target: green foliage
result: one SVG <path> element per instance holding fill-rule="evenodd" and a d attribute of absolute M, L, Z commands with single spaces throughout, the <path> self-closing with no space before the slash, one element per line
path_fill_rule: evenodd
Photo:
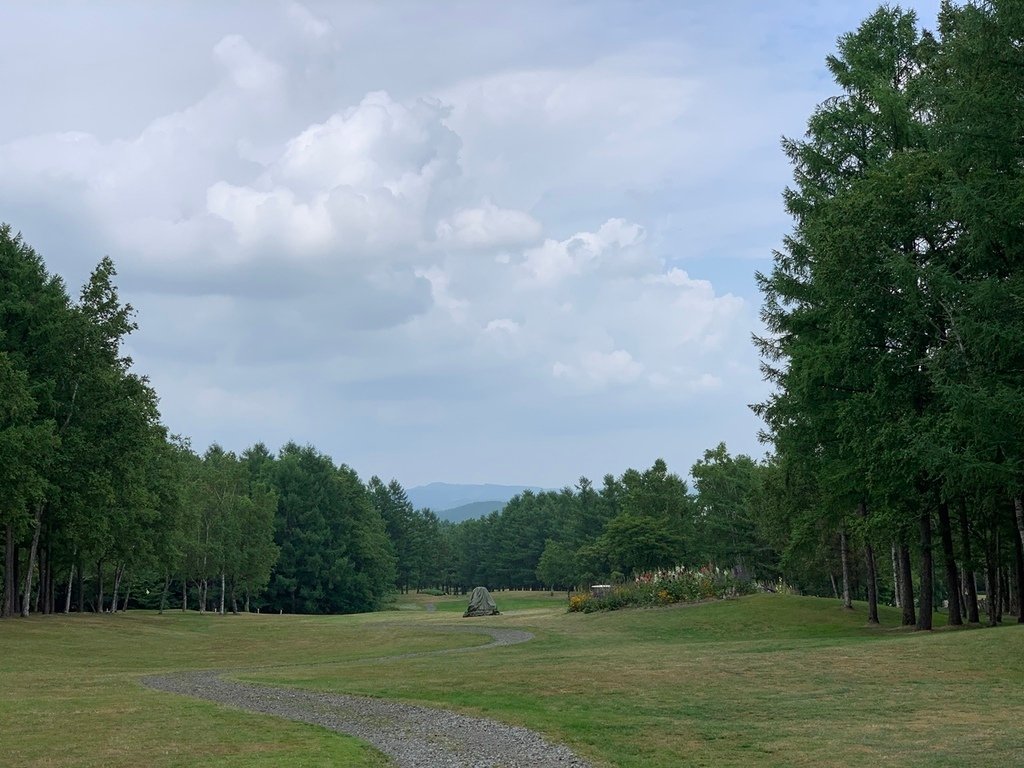
<path fill-rule="evenodd" d="M 355 472 L 346 466 L 335 467 L 331 458 L 310 447 L 289 443 L 281 449 L 279 457 L 267 469 L 268 480 L 278 497 L 274 537 L 280 549 L 280 555 L 267 591 L 267 604 L 273 610 L 282 610 L 292 613 L 343 613 L 373 610 L 380 606 L 395 581 L 395 559 L 384 521 Z"/>

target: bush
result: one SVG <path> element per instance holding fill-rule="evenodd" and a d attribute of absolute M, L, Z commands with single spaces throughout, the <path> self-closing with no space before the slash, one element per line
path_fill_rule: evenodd
<path fill-rule="evenodd" d="M 615 586 L 608 595 L 598 597 L 588 594 L 573 595 L 569 604 L 569 612 L 587 612 L 614 610 L 627 607 L 650 607 L 734 597 L 754 591 L 753 583 L 735 576 L 732 572 L 709 567 L 698 569 L 687 569 L 681 566 L 672 569 L 638 574 L 633 583 Z"/>

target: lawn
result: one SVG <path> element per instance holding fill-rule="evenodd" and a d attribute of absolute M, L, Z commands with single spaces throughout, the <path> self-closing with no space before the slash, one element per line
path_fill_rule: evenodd
<path fill-rule="evenodd" d="M 278 684 L 396 698 L 479 714 L 542 731 L 601 765 L 627 768 L 692 766 L 874 766 L 880 763 L 928 766 L 1021 764 L 1024 750 L 1024 627 L 915 633 L 895 628 L 897 614 L 883 609 L 883 629 L 865 627 L 863 610 L 843 612 L 835 600 L 763 595 L 704 605 L 583 615 L 565 613 L 565 594 L 495 593 L 502 616 L 461 620 L 466 599 L 412 595 L 399 598 L 400 610 L 348 617 L 226 616 L 136 614 L 0 621 L 0 764 L 7 766 L 377 766 L 387 762 L 360 743 L 311 727 L 243 713 L 144 689 L 136 681 L 144 673 L 201 667 L 227 669 L 240 678 Z M 537 634 L 533 642 L 472 653 L 381 660 L 387 655 L 482 643 L 483 637 L 444 634 L 444 627 L 471 623 L 527 629 Z"/>

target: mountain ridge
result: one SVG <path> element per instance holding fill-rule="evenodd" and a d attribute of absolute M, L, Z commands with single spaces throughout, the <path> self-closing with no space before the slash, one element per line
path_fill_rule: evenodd
<path fill-rule="evenodd" d="M 545 490 L 539 486 L 519 485 L 509 485 L 489 483 L 477 484 L 462 484 L 439 482 L 433 482 L 428 484 L 406 489 L 406 494 L 415 508 L 429 508 L 443 518 L 448 519 L 444 512 L 482 502 L 503 505 L 513 497 L 527 490 L 538 492 Z"/>

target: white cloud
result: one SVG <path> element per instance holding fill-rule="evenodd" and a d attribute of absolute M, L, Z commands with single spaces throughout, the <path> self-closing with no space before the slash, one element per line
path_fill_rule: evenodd
<path fill-rule="evenodd" d="M 610 219 L 595 232 L 580 232 L 563 241 L 547 240 L 541 245 L 526 252 L 523 266 L 532 278 L 541 283 L 553 283 L 571 275 L 577 275 L 588 269 L 599 266 L 611 272 L 626 271 L 642 264 L 646 257 L 646 253 L 637 248 L 644 242 L 644 230 L 639 226 L 620 219 Z"/>
<path fill-rule="evenodd" d="M 732 385 L 751 321 L 750 303 L 704 278 L 705 264 L 680 266 L 696 242 L 715 242 L 709 234 L 664 238 L 659 210 L 647 214 L 644 199 L 624 211 L 635 190 L 655 190 L 668 178 L 698 179 L 728 147 L 694 135 L 708 85 L 669 66 L 628 56 L 537 68 L 503 64 L 445 87 L 381 89 L 378 79 L 330 42 L 343 19 L 293 2 L 284 7 L 292 42 L 263 46 L 253 34 L 222 36 L 212 51 L 205 89 L 131 132 L 111 137 L 76 131 L 49 132 L 0 145 L 0 202 L 14 199 L 55 221 L 80 220 L 91 261 L 108 251 L 127 277 L 143 315 L 132 353 L 159 388 L 174 429 L 200 435 L 215 428 L 258 438 L 261 425 L 283 436 L 326 443 L 348 435 L 504 419 L 505 429 L 521 429 L 544 416 L 553 430 L 578 428 L 598 408 L 627 422 L 641 412 L 679 408 Z M 362 88 L 355 97 L 337 96 L 339 72 Z"/>
<path fill-rule="evenodd" d="M 484 331 L 490 333 L 501 333 L 514 334 L 520 330 L 520 324 L 508 318 L 492 319 L 484 326 Z"/>
<path fill-rule="evenodd" d="M 443 245 L 456 248 L 480 249 L 514 247 L 536 242 L 541 237 L 542 228 L 539 222 L 523 211 L 501 209 L 486 200 L 480 207 L 462 208 L 438 224 L 436 234 Z"/>
<path fill-rule="evenodd" d="M 224 65 L 234 85 L 243 90 L 261 92 L 279 88 L 284 81 L 284 71 L 282 67 L 256 51 L 245 38 L 239 35 L 228 35 L 218 42 L 213 51 L 215 55 Z"/>
<path fill-rule="evenodd" d="M 289 20 L 295 27 L 305 35 L 314 39 L 321 39 L 329 35 L 332 30 L 332 26 L 329 22 L 317 17 L 306 7 L 298 2 L 289 2 L 286 7 L 286 13 Z"/>

